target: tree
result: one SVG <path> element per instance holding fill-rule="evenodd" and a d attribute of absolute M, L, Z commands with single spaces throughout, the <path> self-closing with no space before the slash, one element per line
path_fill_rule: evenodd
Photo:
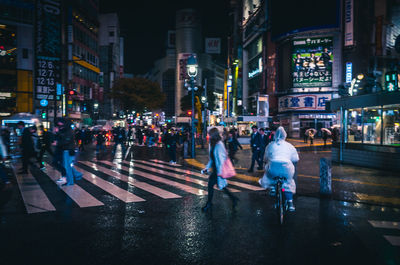
<path fill-rule="evenodd" d="M 181 110 L 186 113 L 189 109 L 190 111 L 192 107 L 191 96 L 191 90 L 190 92 L 189 90 L 188 95 L 183 96 L 181 99 Z M 212 90 L 211 89 L 207 89 L 207 99 L 208 105 L 207 109 L 211 110 L 215 110 L 216 106 L 216 98 Z M 202 96 L 204 96 L 204 88 L 202 87 L 198 87 L 200 88 L 196 91 L 195 92 L 195 96 L 197 96 L 201 99 Z M 202 104 L 202 109 L 204 109 L 204 104 Z"/>
<path fill-rule="evenodd" d="M 161 108 L 165 101 L 165 94 L 161 92 L 161 89 L 158 83 L 149 80 L 144 78 L 122 78 L 117 80 L 112 88 L 110 96 L 120 102 L 123 109 L 126 110 L 134 110 L 140 112 L 147 110 L 155 110 Z"/>

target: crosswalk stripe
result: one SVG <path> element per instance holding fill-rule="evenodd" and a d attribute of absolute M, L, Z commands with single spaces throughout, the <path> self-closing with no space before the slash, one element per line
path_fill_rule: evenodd
<path fill-rule="evenodd" d="M 400 236 L 396 236 L 384 235 L 384 238 L 390 242 L 393 246 L 400 246 Z"/>
<path fill-rule="evenodd" d="M 19 188 L 22 197 L 28 214 L 44 212 L 51 211 L 55 211 L 56 209 L 42 189 L 34 177 L 30 173 L 22 175 L 20 174 L 15 174 Z"/>
<path fill-rule="evenodd" d="M 111 183 L 85 170 L 80 167 L 80 172 L 83 173 L 83 178 L 89 182 L 95 185 L 114 196 L 123 201 L 127 203 L 132 202 L 140 202 L 145 201 L 144 199 L 137 196 Z"/>
<path fill-rule="evenodd" d="M 134 178 L 124 175 L 117 171 L 108 169 L 108 168 L 99 165 L 91 162 L 85 161 L 81 161 L 79 162 L 90 167 L 97 171 L 103 172 L 104 173 L 115 178 L 130 184 L 131 185 L 146 191 L 164 199 L 181 198 L 181 196 L 173 193 L 154 186 L 147 183 L 136 180 Z"/>
<path fill-rule="evenodd" d="M 149 160 L 157 163 L 159 163 L 169 165 L 175 167 L 180 167 L 183 165 L 177 164 L 170 164 L 169 162 L 161 161 L 163 160 L 151 159 L 153 160 Z"/>
<path fill-rule="evenodd" d="M 369 223 L 374 227 L 378 228 L 395 229 L 400 229 L 400 222 L 381 221 L 378 221 L 368 220 Z"/>
<path fill-rule="evenodd" d="M 208 179 L 208 176 L 205 175 L 200 173 L 189 170 L 182 169 L 178 168 L 171 168 L 170 165 L 168 166 L 163 165 L 159 164 L 155 164 L 147 161 L 139 160 L 132 160 L 135 161 L 140 162 L 146 164 L 159 167 L 162 168 L 174 170 L 174 171 L 192 175 L 197 176 L 204 179 Z M 261 187 L 260 187 L 244 183 L 231 180 L 228 180 L 228 184 L 231 184 L 239 187 L 244 188 L 255 191 L 265 190 Z M 155 161 L 157 160 L 153 160 L 151 161 Z"/>
<path fill-rule="evenodd" d="M 182 180 L 200 185 L 206 187 L 208 187 L 208 182 L 192 178 L 184 177 L 186 176 L 159 169 L 146 166 L 141 164 L 136 163 L 135 162 L 134 167 L 138 167 L 143 169 L 148 170 L 152 172 L 161 174 L 175 178 Z M 240 192 L 240 191 L 236 189 L 230 188 L 229 190 L 233 192 Z M 123 161 L 124 164 L 129 165 L 130 165 L 129 162 L 125 162 Z M 216 187 L 214 187 L 214 189 L 219 189 Z"/>
<path fill-rule="evenodd" d="M 60 189 L 64 191 L 78 206 L 82 208 L 87 207 L 101 206 L 105 204 L 98 200 L 78 185 L 74 184 L 75 185 L 67 186 L 60 186 Z M 58 183 L 56 181 L 60 178 L 61 174 L 55 169 L 53 167 L 46 163 L 45 165 L 46 167 L 45 171 L 44 171 L 49 178 L 57 184 Z"/>
<path fill-rule="evenodd" d="M 205 191 L 201 189 L 194 188 L 190 186 L 186 185 L 160 177 L 135 169 L 133 172 L 133 168 L 128 168 L 130 167 L 123 166 L 120 164 L 114 164 L 113 162 L 107 161 L 103 160 L 105 161 L 98 161 L 114 167 L 117 167 L 117 169 L 122 169 L 132 173 L 151 180 L 169 185 L 177 188 L 189 193 L 197 195 L 207 195 L 207 191 Z"/>

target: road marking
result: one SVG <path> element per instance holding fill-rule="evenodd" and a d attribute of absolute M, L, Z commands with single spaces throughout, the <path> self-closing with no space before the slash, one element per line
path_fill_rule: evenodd
<path fill-rule="evenodd" d="M 387 187 L 390 188 L 400 189 L 400 185 L 382 184 L 378 183 L 364 182 L 356 180 L 343 179 L 333 178 L 331 179 L 334 181 L 350 183 L 366 185 L 373 186 Z M 303 177 L 315 179 L 321 179 L 317 176 L 313 176 L 301 174 L 298 174 L 298 176 Z"/>
<path fill-rule="evenodd" d="M 89 182 L 95 185 L 126 203 L 133 202 L 140 202 L 145 201 L 144 199 L 137 196 L 111 183 L 85 170 L 80 167 L 80 172 L 84 174 L 83 175 L 82 177 Z"/>
<path fill-rule="evenodd" d="M 149 171 L 161 174 L 182 180 L 200 185 L 206 187 L 208 187 L 208 182 L 207 182 L 186 176 L 178 174 L 163 170 L 151 167 L 136 163 L 133 164 L 134 167 L 138 167 L 142 169 L 149 170 Z M 240 192 L 239 190 L 230 188 L 229 190 L 233 192 Z M 182 170 L 187 174 L 190 174 L 190 171 L 186 170 Z M 122 162 L 127 165 L 132 165 L 128 162 Z M 150 163 L 150 165 L 155 165 L 152 163 Z M 217 189 L 219 188 L 215 187 L 213 188 L 219 190 Z M 179 169 L 173 169 L 177 171 Z M 133 160 L 131 161 L 135 161 L 137 160 Z M 145 162 L 147 161 L 143 161 L 141 162 Z"/>
<path fill-rule="evenodd" d="M 181 196 L 154 186 L 147 183 L 136 180 L 134 178 L 124 175 L 117 171 L 108 169 L 108 168 L 101 166 L 97 164 L 86 161 L 80 161 L 80 163 L 84 164 L 92 168 L 97 171 L 101 172 L 125 182 L 131 185 L 146 191 L 164 199 L 181 198 Z"/>
<path fill-rule="evenodd" d="M 375 195 L 371 195 L 359 193 L 354 192 L 353 194 L 360 200 L 370 201 L 382 203 L 387 203 L 396 204 L 396 205 L 400 204 L 400 198 L 396 197 L 386 197 Z"/>
<path fill-rule="evenodd" d="M 373 227 L 377 228 L 394 229 L 399 229 L 400 231 L 400 222 L 383 221 L 379 221 L 369 220 L 368 221 Z"/>
<path fill-rule="evenodd" d="M 80 208 L 88 207 L 100 206 L 105 205 L 90 194 L 75 183 L 74 185 L 68 186 L 63 186 L 59 185 L 60 189 L 68 195 Z M 49 164 L 45 163 L 46 168 L 44 172 L 45 172 L 48 177 L 55 183 L 56 183 L 58 186 L 57 181 L 61 176 L 61 174 L 55 169 L 51 166 Z"/>
<path fill-rule="evenodd" d="M 400 236 L 394 236 L 388 235 L 384 235 L 384 238 L 390 242 L 393 246 L 400 246 Z"/>
<path fill-rule="evenodd" d="M 189 193 L 197 195 L 207 195 L 207 191 L 205 191 L 201 189 L 194 188 L 190 186 L 186 185 L 160 177 L 129 167 L 123 166 L 120 164 L 115 164 L 112 162 L 104 160 L 105 161 L 98 161 L 100 162 L 117 168 L 118 169 L 122 169 L 128 172 L 154 181 L 157 182 L 163 183 L 177 188 Z"/>
<path fill-rule="evenodd" d="M 183 165 L 177 164 L 171 164 L 168 162 L 163 161 L 161 160 L 153 159 L 150 161 L 153 161 L 157 163 L 160 163 L 168 165 L 175 167 L 180 167 Z"/>
<path fill-rule="evenodd" d="M 205 175 L 194 171 L 176 168 L 171 168 L 170 166 L 166 166 L 152 163 L 147 161 L 139 160 L 134 160 L 145 164 L 156 166 L 161 168 L 174 170 L 174 171 L 192 175 L 197 176 L 204 179 L 208 179 L 208 176 Z M 257 191 L 264 190 L 262 187 L 258 187 L 253 185 L 248 184 L 230 180 L 228 180 L 228 184 L 229 184 L 244 188 L 251 190 Z"/>
<path fill-rule="evenodd" d="M 20 192 L 23 199 L 26 210 L 28 214 L 44 212 L 55 211 L 56 209 L 42 189 L 34 177 L 30 173 L 21 175 L 14 172 L 16 177 Z"/>

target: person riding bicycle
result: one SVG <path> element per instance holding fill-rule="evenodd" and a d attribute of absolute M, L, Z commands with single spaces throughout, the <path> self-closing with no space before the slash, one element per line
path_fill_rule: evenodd
<path fill-rule="evenodd" d="M 295 168 L 294 164 L 298 162 L 299 158 L 298 154 L 294 146 L 285 140 L 287 135 L 283 127 L 280 126 L 276 131 L 274 139 L 266 148 L 264 159 L 266 163 L 264 176 L 258 181 L 263 188 L 270 188 L 272 197 L 275 195 L 275 186 L 276 182 L 273 178 L 280 177 L 284 177 L 285 179 L 282 186 L 283 187 L 287 205 L 289 211 L 296 211 L 293 202 L 293 195 L 296 191 L 296 185 L 294 180 Z"/>

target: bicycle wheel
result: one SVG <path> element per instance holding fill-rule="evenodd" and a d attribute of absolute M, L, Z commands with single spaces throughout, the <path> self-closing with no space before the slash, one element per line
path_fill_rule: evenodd
<path fill-rule="evenodd" d="M 276 195 L 277 203 L 276 201 L 277 207 L 277 211 L 278 221 L 282 226 L 284 219 L 284 210 L 283 199 L 283 195 L 282 191 L 281 184 L 278 182 L 276 186 Z"/>

